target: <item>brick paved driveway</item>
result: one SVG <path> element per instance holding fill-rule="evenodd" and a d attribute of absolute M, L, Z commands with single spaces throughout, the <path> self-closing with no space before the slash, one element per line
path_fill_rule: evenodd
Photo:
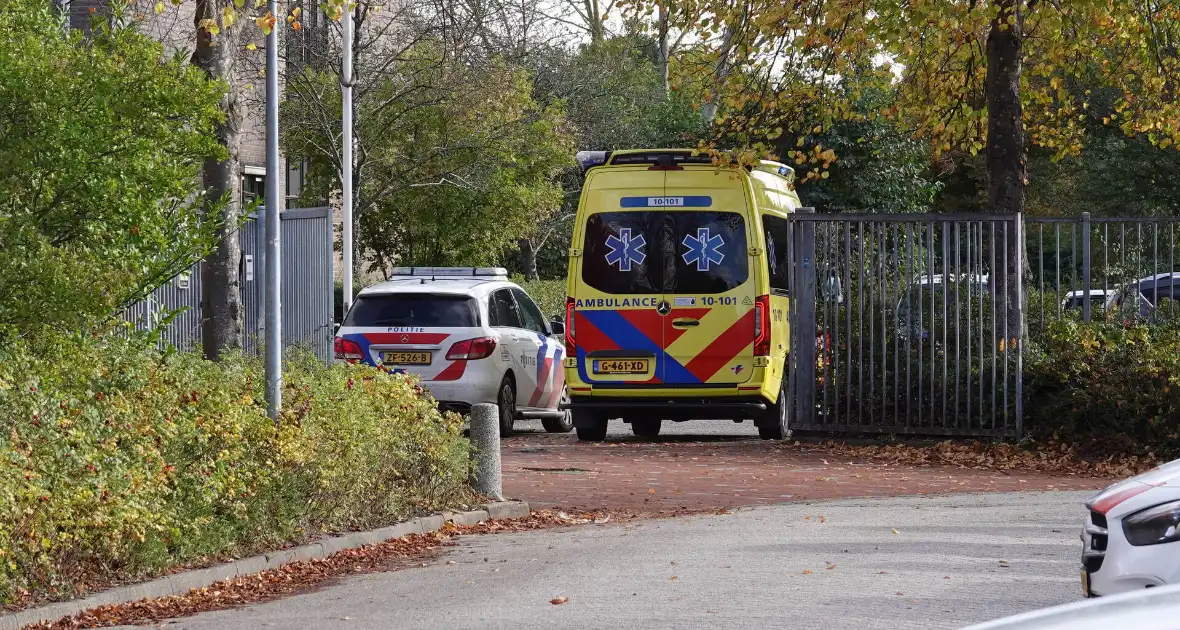
<path fill-rule="evenodd" d="M 751 436 L 749 425 L 688 423 L 675 427 L 678 435 L 664 436 L 655 441 L 639 441 L 617 432 L 604 444 L 579 443 L 572 434 L 553 435 L 530 430 L 501 442 L 505 496 L 527 500 L 533 507 L 649 514 L 769 504 L 809 499 L 932 494 L 973 491 L 1096 490 L 1107 482 L 1083 477 L 1056 477 L 1043 474 L 976 470 L 953 467 L 916 467 L 849 459 L 812 446 L 765 442 Z"/>

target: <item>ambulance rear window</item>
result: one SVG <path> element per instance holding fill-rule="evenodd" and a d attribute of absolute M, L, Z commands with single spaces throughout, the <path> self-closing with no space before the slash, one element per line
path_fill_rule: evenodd
<path fill-rule="evenodd" d="M 739 213 L 708 211 L 619 211 L 593 214 L 588 218 L 585 233 L 582 267 L 583 282 L 597 290 L 614 295 L 671 293 L 684 294 L 710 294 L 728 292 L 748 280 L 747 247 L 744 220 Z"/>
<path fill-rule="evenodd" d="M 477 327 L 479 319 L 476 302 L 470 297 L 459 295 L 444 295 L 420 293 L 400 293 L 396 294 L 358 296 L 342 325 L 348 327 L 395 327 L 408 326 L 431 327 Z"/>

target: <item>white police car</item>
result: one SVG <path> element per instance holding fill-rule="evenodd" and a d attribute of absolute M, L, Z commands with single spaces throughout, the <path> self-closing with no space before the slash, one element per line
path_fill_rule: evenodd
<path fill-rule="evenodd" d="M 511 435 L 516 418 L 541 419 L 549 432 L 568 432 L 573 428 L 569 416 L 559 407 L 566 398 L 563 363 L 565 349 L 560 336 L 564 334 L 562 322 L 547 322 L 535 302 L 517 285 L 507 280 L 507 272 L 500 268 L 446 268 L 410 267 L 394 269 L 391 280 L 361 290 L 338 330 L 335 341 L 336 359 L 365 363 L 397 373 L 414 373 L 442 408 L 467 413 L 475 403 L 499 404 L 501 434 Z"/>
<path fill-rule="evenodd" d="M 1082 530 L 1082 590 L 1086 596 L 1109 595 L 1180 583 L 1180 459 L 1110 486 L 1087 502 L 1088 513 Z"/>

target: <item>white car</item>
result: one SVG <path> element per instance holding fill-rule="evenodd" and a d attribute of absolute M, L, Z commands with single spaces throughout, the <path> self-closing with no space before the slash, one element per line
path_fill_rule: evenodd
<path fill-rule="evenodd" d="M 1085 596 L 1104 596 L 1172 584 L 1180 584 L 1180 459 L 1111 486 L 1087 502 L 1088 513 L 1082 530 L 1082 589 Z"/>
<path fill-rule="evenodd" d="M 567 399 L 562 362 L 565 352 L 561 322 L 548 323 L 533 300 L 519 286 L 507 280 L 507 272 L 501 268 L 449 268 L 409 267 L 394 269 L 392 279 L 360 291 L 335 336 L 336 359 L 366 363 L 396 373 L 410 373 L 419 376 L 422 385 L 444 409 L 467 413 L 474 404 L 491 403 L 499 405 L 501 434 L 510 436 L 517 418 L 541 419 L 547 432 L 569 432 L 572 428 L 571 418 L 559 407 Z"/>
<path fill-rule="evenodd" d="M 982 624 L 970 626 L 966 630 L 1180 630 L 1180 586 L 1168 586 L 1162 588 L 1136 591 L 1115 596 L 1074 602 L 1021 614 Z"/>
<path fill-rule="evenodd" d="M 1084 308 L 1084 304 L 1086 292 L 1083 290 L 1073 290 L 1066 294 L 1061 303 L 1062 311 L 1074 309 L 1080 310 Z M 1091 289 L 1089 293 L 1090 297 L 1091 310 L 1096 313 L 1104 308 L 1109 298 L 1114 295 L 1115 290 L 1095 289 Z"/>

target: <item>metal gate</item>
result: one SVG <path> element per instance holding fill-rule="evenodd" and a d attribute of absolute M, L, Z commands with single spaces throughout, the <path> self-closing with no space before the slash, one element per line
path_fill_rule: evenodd
<path fill-rule="evenodd" d="M 790 308 L 791 351 L 790 390 L 796 402 L 790 428 L 797 431 L 995 436 L 1019 436 L 1022 430 L 1021 291 L 1021 221 L 1019 215 L 958 214 L 876 215 L 815 214 L 805 209 L 791 217 L 792 280 Z"/>
<path fill-rule="evenodd" d="M 304 346 L 326 362 L 333 358 L 333 228 L 330 208 L 289 209 L 281 213 L 283 341 L 285 347 Z M 163 341 L 182 350 L 192 350 L 200 340 L 201 316 L 200 262 L 158 288 L 146 299 L 128 308 L 123 317 L 140 329 L 154 328 L 163 314 L 179 312 L 163 333 Z M 242 255 L 239 275 L 245 332 L 245 351 L 252 353 L 260 352 L 264 335 L 265 224 L 260 213 L 251 215 L 238 231 Z"/>

